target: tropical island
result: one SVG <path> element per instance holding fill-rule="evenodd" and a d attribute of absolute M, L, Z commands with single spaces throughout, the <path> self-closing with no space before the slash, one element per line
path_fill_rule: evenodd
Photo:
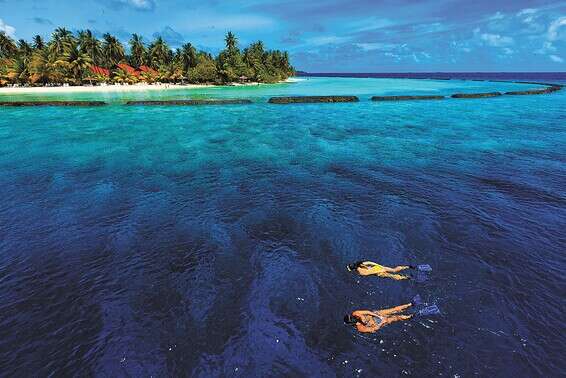
<path fill-rule="evenodd" d="M 161 36 L 146 44 L 140 35 L 133 34 L 126 47 L 114 36 L 108 33 L 104 34 L 100 40 L 89 30 L 80 31 L 75 34 L 65 28 L 56 28 L 49 42 L 37 34 L 31 43 L 21 39 L 16 42 L 9 36 L 0 31 L 0 87 L 46 87 L 77 86 L 136 85 L 175 84 L 224 85 L 258 83 L 275 83 L 286 80 L 295 74 L 286 51 L 267 50 L 262 41 L 258 41 L 241 50 L 238 45 L 238 38 L 231 32 L 226 33 L 225 48 L 215 57 L 210 53 L 198 50 L 189 42 L 174 51 Z"/>

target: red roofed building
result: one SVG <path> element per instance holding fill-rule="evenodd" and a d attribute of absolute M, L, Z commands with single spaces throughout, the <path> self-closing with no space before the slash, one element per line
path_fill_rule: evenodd
<path fill-rule="evenodd" d="M 132 67 L 126 64 L 122 63 L 117 65 L 120 69 L 128 73 L 128 74 L 136 76 L 136 77 L 140 75 L 140 71 L 138 71 Z"/>
<path fill-rule="evenodd" d="M 143 65 L 144 66 L 140 66 L 139 70 L 142 72 L 151 74 L 152 75 L 158 75 L 158 72 L 150 67 Z"/>
<path fill-rule="evenodd" d="M 110 71 L 107 69 L 97 66 L 91 66 L 90 69 L 93 74 L 99 75 L 110 78 Z"/>

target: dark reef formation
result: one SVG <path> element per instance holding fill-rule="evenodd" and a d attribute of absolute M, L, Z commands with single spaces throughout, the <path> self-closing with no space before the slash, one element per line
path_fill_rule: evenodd
<path fill-rule="evenodd" d="M 502 96 L 502 92 L 491 92 L 487 93 L 460 93 L 454 94 L 451 96 L 452 98 L 461 99 L 482 98 L 486 98 Z"/>
<path fill-rule="evenodd" d="M 355 96 L 300 96 L 296 97 L 274 97 L 269 99 L 269 103 L 274 104 L 284 104 L 307 103 L 333 103 L 354 102 L 358 102 L 359 98 Z"/>
<path fill-rule="evenodd" d="M 421 100 L 440 100 L 445 99 L 445 96 L 440 96 L 424 95 L 426 96 L 418 95 L 408 95 L 406 96 L 375 96 L 370 99 L 373 101 L 398 101 Z"/>
<path fill-rule="evenodd" d="M 79 106 L 83 107 L 102 106 L 106 105 L 106 103 L 102 101 L 9 101 L 7 102 L 0 102 L 0 106 L 21 107 L 46 106 Z"/>
<path fill-rule="evenodd" d="M 246 99 L 190 99 L 188 100 L 168 100 L 146 101 L 128 101 L 125 105 L 133 105 L 156 106 L 174 105 L 185 106 L 210 105 L 223 105 L 246 104 L 251 104 L 253 101 Z"/>
<path fill-rule="evenodd" d="M 549 94 L 558 91 L 562 89 L 562 86 L 554 85 L 553 85 L 543 89 L 534 90 L 516 91 L 506 92 L 505 95 L 532 95 Z"/>

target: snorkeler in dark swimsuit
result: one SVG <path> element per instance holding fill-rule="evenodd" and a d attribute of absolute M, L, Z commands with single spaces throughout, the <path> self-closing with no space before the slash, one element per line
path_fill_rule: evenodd
<path fill-rule="evenodd" d="M 394 322 L 408 320 L 412 318 L 415 314 L 404 315 L 399 313 L 404 312 L 407 308 L 411 307 L 412 303 L 407 304 L 388 309 L 372 311 L 362 310 L 355 311 L 350 315 L 346 315 L 344 319 L 345 323 L 356 327 L 359 332 L 366 333 L 374 333 L 378 331 L 383 327 Z"/>
<path fill-rule="evenodd" d="M 425 306 L 422 302 L 420 296 L 416 295 L 412 302 L 407 304 L 388 309 L 372 311 L 364 310 L 355 311 L 351 314 L 344 317 L 344 323 L 356 327 L 359 332 L 364 333 L 375 333 L 385 326 L 400 321 L 405 321 L 411 319 L 417 315 L 422 316 L 437 315 L 441 314 L 439 308 L 435 305 Z M 409 314 L 403 314 L 408 309 L 414 306 L 418 306 L 419 310 Z"/>

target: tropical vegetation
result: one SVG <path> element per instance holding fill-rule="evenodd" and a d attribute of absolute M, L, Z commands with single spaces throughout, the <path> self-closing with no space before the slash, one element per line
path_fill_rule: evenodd
<path fill-rule="evenodd" d="M 37 34 L 30 43 L 22 39 L 17 41 L 0 31 L 0 86 L 15 84 L 40 86 L 45 85 L 76 85 L 102 83 L 134 84 L 139 82 L 150 83 L 158 82 L 167 83 L 205 83 L 222 84 L 242 82 L 274 83 L 285 79 L 295 74 L 287 52 L 276 50 L 267 50 L 260 40 L 241 50 L 237 38 L 232 32 L 228 32 L 225 38 L 225 48 L 215 57 L 206 51 L 200 51 L 189 42 L 174 51 L 163 38 L 159 37 L 147 44 L 139 34 L 133 34 L 126 46 L 116 37 L 107 33 L 100 40 L 89 29 L 74 33 L 64 28 L 58 28 L 52 33 L 50 41 L 46 41 Z"/>

